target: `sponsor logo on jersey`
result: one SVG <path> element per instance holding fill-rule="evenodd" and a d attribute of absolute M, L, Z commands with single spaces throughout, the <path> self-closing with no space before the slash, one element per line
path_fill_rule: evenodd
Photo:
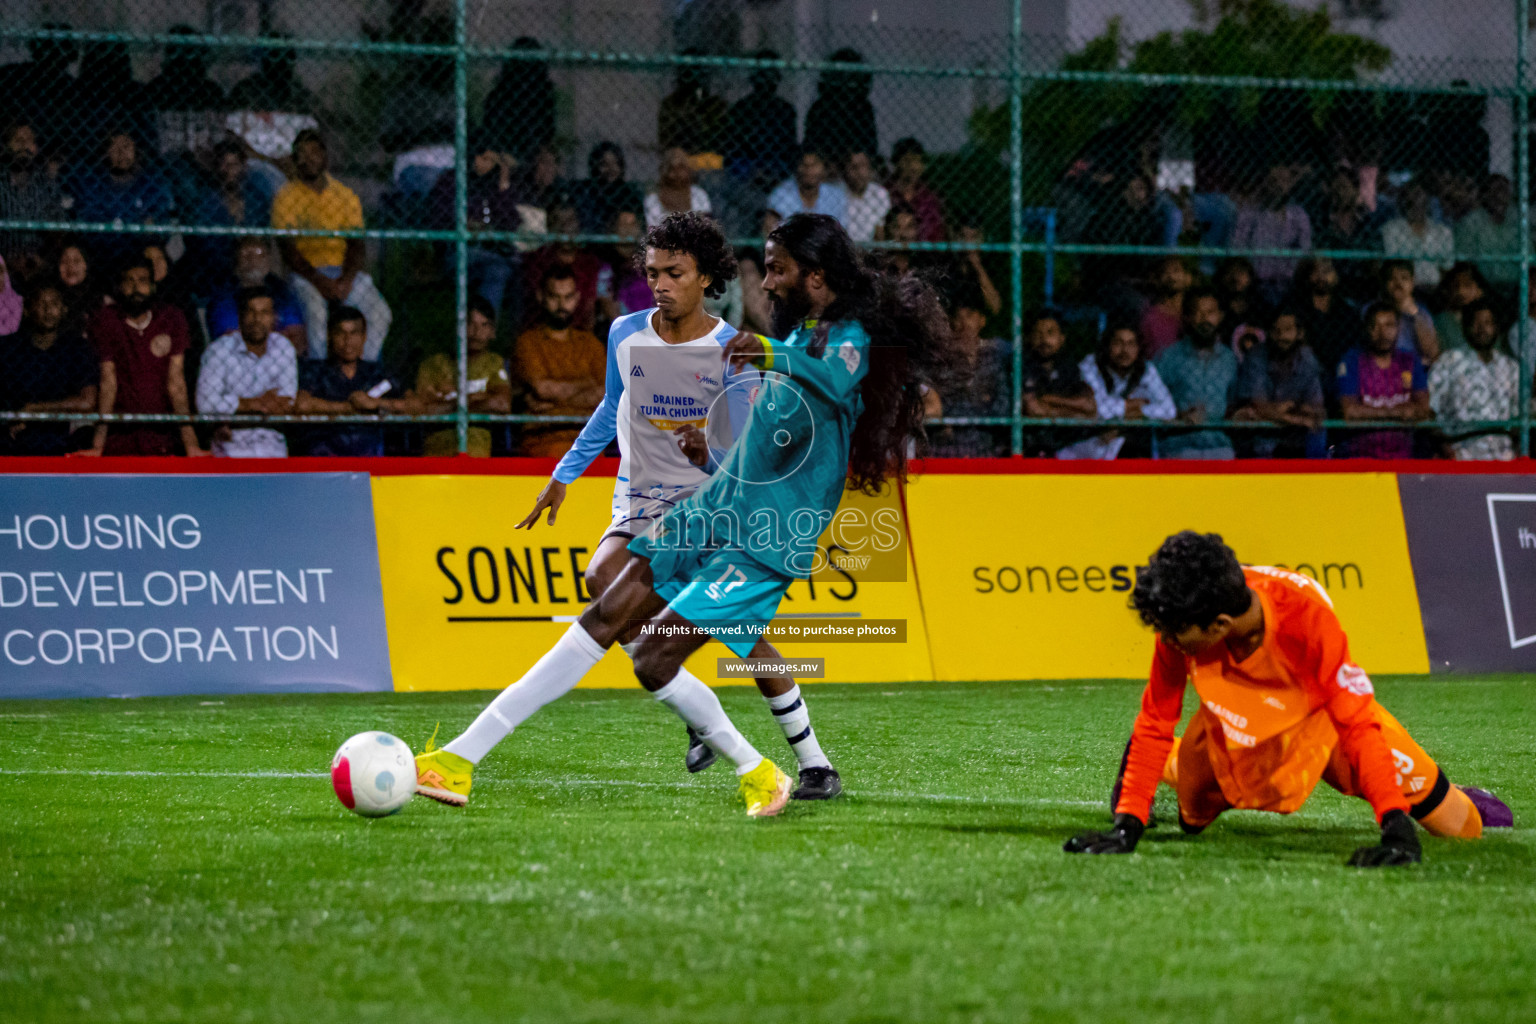
<path fill-rule="evenodd" d="M 1338 671 L 1336 680 L 1341 689 L 1360 696 L 1371 696 L 1374 692 L 1372 683 L 1365 671 L 1356 665 L 1345 663 Z"/>
<path fill-rule="evenodd" d="M 643 377 L 645 376 L 641 367 L 637 365 L 632 368 L 631 375 L 633 377 Z"/>
<path fill-rule="evenodd" d="M 694 376 L 697 382 L 702 384 L 706 384 L 714 386 L 719 386 L 719 381 L 712 377 L 695 371 Z"/>

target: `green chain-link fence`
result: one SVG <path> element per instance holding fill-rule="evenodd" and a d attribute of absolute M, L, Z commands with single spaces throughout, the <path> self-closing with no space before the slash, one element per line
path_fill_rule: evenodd
<path fill-rule="evenodd" d="M 1528 0 L 1495 5 L 1512 55 L 1436 61 L 1392 50 L 1326 14 L 1270 0 L 1151 0 L 1082 34 L 1027 34 L 1023 0 L 998 0 L 996 34 L 791 24 L 723 3 L 675 20 L 652 9 L 366 1 L 356 6 L 211 6 L 202 26 L 175 25 L 176 11 L 117 7 L 65 24 L 46 12 L 5 17 L 0 102 L 9 165 L 0 177 L 0 247 L 11 283 L 0 297 L 2 444 L 12 452 L 169 452 L 213 445 L 225 453 L 557 453 L 588 410 L 535 380 L 589 373 L 543 287 L 550 268 L 570 267 L 578 294 L 573 328 L 601 337 L 607 321 L 650 303 L 627 258 L 640 231 L 670 210 L 708 207 L 740 246 L 746 273 L 717 309 L 730 320 L 765 330 L 760 245 L 775 208 L 833 211 L 876 259 L 936 281 L 979 368 L 970 392 L 935 396 L 933 437 L 938 454 L 1432 454 L 1452 442 L 1464 457 L 1529 453 L 1531 399 Z M 264 281 L 274 293 L 271 328 L 289 341 L 294 359 L 242 342 L 236 289 Z M 1299 334 L 1314 362 L 1289 347 Z"/>

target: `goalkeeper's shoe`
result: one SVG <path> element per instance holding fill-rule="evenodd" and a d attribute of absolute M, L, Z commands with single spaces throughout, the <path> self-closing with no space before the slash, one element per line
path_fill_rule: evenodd
<path fill-rule="evenodd" d="M 792 784 L 792 780 L 770 760 L 765 757 L 756 768 L 739 777 L 740 792 L 746 805 L 746 813 L 752 817 L 774 816 L 781 812 L 789 800 Z"/>
<path fill-rule="evenodd" d="M 467 804 L 472 782 L 473 763 L 462 757 L 443 750 L 434 749 L 433 739 L 429 738 L 422 753 L 415 757 L 417 776 L 416 793 L 448 805 L 461 807 Z"/>

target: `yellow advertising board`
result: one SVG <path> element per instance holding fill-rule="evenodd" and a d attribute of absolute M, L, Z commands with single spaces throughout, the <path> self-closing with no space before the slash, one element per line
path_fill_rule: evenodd
<path fill-rule="evenodd" d="M 1317 578 L 1332 596 L 1358 662 L 1370 672 L 1425 673 L 1429 667 L 1396 479 L 1392 474 L 933 475 L 914 481 L 907 490 L 912 540 L 937 678 L 951 680 L 1142 677 L 1151 662 L 1151 636 L 1127 605 L 1136 570 L 1167 535 L 1183 529 L 1221 533 L 1243 562 L 1284 566 Z"/>
<path fill-rule="evenodd" d="M 377 476 L 372 482 L 381 576 L 392 666 L 396 690 L 497 689 L 514 681 L 550 647 L 591 599 L 582 581 L 584 571 L 610 521 L 612 479 L 582 479 L 571 485 L 556 524 L 517 532 L 512 527 L 527 513 L 546 480 L 540 476 Z M 907 623 L 905 643 L 807 641 L 780 646 L 786 657 L 825 657 L 827 681 L 847 682 L 920 680 L 934 677 L 910 553 L 903 544 L 904 580 L 876 583 L 841 551 L 838 566 L 791 587 L 774 625 L 814 619 L 899 619 Z M 583 686 L 635 686 L 626 656 L 613 649 L 584 681 Z M 730 652 L 712 641 L 689 661 L 690 671 L 708 682 L 718 683 L 717 660 Z M 851 494 L 842 507 L 862 509 L 868 518 L 881 509 L 900 517 L 900 506 L 893 498 L 871 499 Z"/>

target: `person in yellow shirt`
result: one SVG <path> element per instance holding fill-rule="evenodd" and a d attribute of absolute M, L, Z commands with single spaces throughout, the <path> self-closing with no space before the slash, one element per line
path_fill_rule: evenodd
<path fill-rule="evenodd" d="M 509 413 L 511 408 L 511 386 L 502 356 L 488 350 L 496 335 L 496 317 L 494 307 L 482 296 L 473 296 L 469 298 L 466 333 L 469 356 L 467 375 L 468 408 L 473 413 Z M 418 370 L 415 391 L 427 404 L 425 411 L 431 413 L 455 412 L 458 407 L 458 376 L 456 360 L 448 353 L 438 353 L 425 360 Z M 428 434 L 424 453 L 429 456 L 451 456 L 459 453 L 456 427 Z M 467 454 L 478 457 L 490 457 L 492 434 L 486 427 L 474 426 L 469 429 Z"/>
<path fill-rule="evenodd" d="M 327 307 L 335 302 L 362 310 L 367 324 L 367 346 L 362 358 L 377 362 L 392 321 L 392 310 L 365 269 L 365 242 L 359 238 L 321 237 L 282 237 L 279 244 L 285 263 L 291 272 L 291 285 L 303 308 L 312 358 L 326 358 Z M 361 229 L 366 225 L 358 195 L 328 173 L 329 159 L 325 141 L 318 132 L 308 128 L 297 135 L 292 150 L 297 177 L 282 187 L 273 200 L 271 220 L 273 228 L 339 231 Z"/>

